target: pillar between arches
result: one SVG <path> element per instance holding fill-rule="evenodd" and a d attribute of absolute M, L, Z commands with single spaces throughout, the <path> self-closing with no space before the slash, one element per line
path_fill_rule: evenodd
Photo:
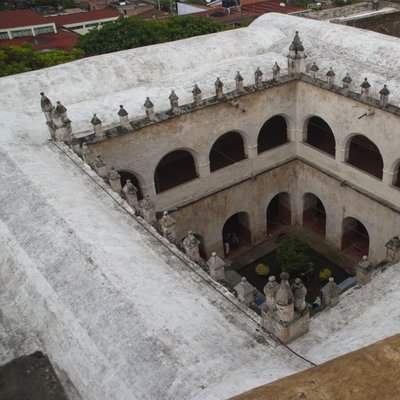
<path fill-rule="evenodd" d="M 244 147 L 246 156 L 251 159 L 252 158 L 256 158 L 258 154 L 258 146 L 256 145 L 252 145 L 250 146 L 246 146 Z"/>
<path fill-rule="evenodd" d="M 201 178 L 204 177 L 209 176 L 210 174 L 210 163 L 208 160 L 207 162 L 201 163 L 199 163 L 197 167 L 198 173 Z"/>
<path fill-rule="evenodd" d="M 389 186 L 393 184 L 393 180 L 395 175 L 395 172 L 393 171 L 389 171 L 384 169 L 383 172 L 382 183 L 385 185 Z"/>

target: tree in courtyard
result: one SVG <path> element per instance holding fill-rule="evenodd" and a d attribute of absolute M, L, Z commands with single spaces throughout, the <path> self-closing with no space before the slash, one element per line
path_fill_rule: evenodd
<path fill-rule="evenodd" d="M 304 253 L 308 246 L 303 242 L 295 237 L 291 235 L 285 235 L 278 239 L 277 254 L 277 260 L 282 270 L 292 275 L 296 275 L 298 273 L 303 271 L 303 269 L 307 267 L 309 260 L 308 256 Z"/>
<path fill-rule="evenodd" d="M 197 16 L 177 16 L 166 19 L 154 20 L 144 20 L 137 17 L 121 17 L 117 20 L 98 29 L 97 28 L 78 38 L 77 47 L 83 50 L 86 56 L 91 56 L 138 47 L 182 39 L 194 36 L 217 32 L 225 29 L 223 26 L 217 23 L 211 17 Z"/>

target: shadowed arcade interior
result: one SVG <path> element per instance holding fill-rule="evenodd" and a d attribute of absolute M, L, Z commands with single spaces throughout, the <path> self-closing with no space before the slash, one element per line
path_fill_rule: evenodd
<path fill-rule="evenodd" d="M 281 192 L 272 199 L 268 205 L 266 214 L 267 220 L 267 234 L 278 234 L 282 233 L 288 229 L 291 225 L 291 201 L 289 193 Z"/>
<path fill-rule="evenodd" d="M 322 119 L 318 117 L 311 117 L 307 124 L 307 135 L 305 140 L 309 145 L 314 147 L 326 153 L 335 157 L 335 149 L 336 147 L 335 138 L 331 129 L 327 123 Z"/>
<path fill-rule="evenodd" d="M 168 154 L 162 158 L 157 167 L 154 176 L 154 178 L 156 193 L 159 193 L 194 179 L 198 177 L 193 157 L 187 150 L 177 150 Z"/>
<path fill-rule="evenodd" d="M 118 173 L 120 174 L 121 178 L 121 186 L 124 187 L 126 183 L 127 180 L 129 179 L 133 185 L 137 188 L 138 192 L 137 191 L 138 200 L 142 200 L 143 198 L 143 194 L 140 186 L 139 181 L 136 176 L 132 173 L 128 171 L 119 170 Z"/>
<path fill-rule="evenodd" d="M 259 133 L 258 140 L 258 154 L 262 153 L 275 147 L 279 146 L 288 142 L 287 131 L 287 127 L 286 120 L 281 116 L 274 116 L 264 123 Z"/>
<path fill-rule="evenodd" d="M 249 217 L 248 213 L 244 212 L 240 212 L 231 216 L 225 223 L 222 230 L 223 243 L 224 247 L 224 254 L 233 256 L 245 248 L 249 247 L 251 244 L 251 233 L 249 227 Z"/>
<path fill-rule="evenodd" d="M 343 220 L 342 227 L 342 241 L 341 248 L 344 254 L 355 261 L 359 261 L 364 255 L 368 256 L 369 248 L 369 235 L 367 230 L 363 224 L 358 220 L 352 217 L 348 217 Z"/>
<path fill-rule="evenodd" d="M 325 208 L 322 202 L 318 197 L 311 193 L 305 193 L 303 200 L 303 227 L 310 231 L 321 238 L 325 238 L 326 222 L 326 215 Z"/>
<path fill-rule="evenodd" d="M 210 171 L 212 172 L 225 167 L 229 165 L 233 164 L 246 158 L 244 150 L 244 144 L 242 136 L 237 132 L 232 131 L 226 133 L 219 138 L 217 140 L 212 147 L 209 157 L 210 161 Z"/>

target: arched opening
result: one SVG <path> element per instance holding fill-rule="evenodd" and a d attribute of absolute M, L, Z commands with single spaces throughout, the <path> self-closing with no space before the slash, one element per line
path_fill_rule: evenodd
<path fill-rule="evenodd" d="M 210 171 L 212 172 L 225 167 L 229 165 L 233 164 L 246 158 L 244 150 L 244 144 L 242 136 L 237 132 L 230 132 L 226 133 L 219 138 L 217 140 L 212 147 L 209 157 L 210 161 Z"/>
<path fill-rule="evenodd" d="M 305 193 L 303 200 L 303 227 L 309 230 L 320 237 L 325 238 L 326 224 L 326 215 L 325 208 L 322 202 L 318 197 L 311 193 Z"/>
<path fill-rule="evenodd" d="M 349 145 L 347 163 L 359 169 L 380 179 L 382 179 L 383 171 L 383 160 L 379 150 L 375 144 L 363 135 L 356 135 L 351 138 Z"/>
<path fill-rule="evenodd" d="M 361 259 L 363 255 L 368 255 L 369 249 L 369 235 L 367 230 L 363 224 L 358 220 L 352 217 L 348 217 L 343 220 L 342 227 L 342 239 L 341 248 L 344 254 L 353 259 L 357 261 Z"/>
<path fill-rule="evenodd" d="M 196 170 L 195 163 L 192 155 L 187 150 L 177 150 L 168 154 L 162 158 L 157 167 L 154 176 L 154 178 L 156 193 L 159 193 L 177 186 L 194 179 L 198 177 Z"/>
<path fill-rule="evenodd" d="M 224 251 L 225 255 L 233 256 L 251 244 L 251 233 L 249 227 L 249 215 L 245 212 L 239 212 L 230 217 L 225 223 L 222 230 L 223 243 L 224 247 Z"/>
<path fill-rule="evenodd" d="M 275 147 L 279 146 L 288 142 L 287 131 L 287 124 L 285 119 L 281 116 L 274 116 L 264 123 L 259 133 L 257 142 L 258 148 L 258 154 L 271 149 Z"/>
<path fill-rule="evenodd" d="M 274 197 L 269 203 L 267 209 L 267 234 L 278 234 L 282 233 L 288 229 L 291 225 L 291 208 L 290 197 L 289 193 L 281 192 Z"/>
<path fill-rule="evenodd" d="M 330 155 L 335 156 L 335 151 L 336 145 L 335 138 L 331 129 L 327 123 L 322 119 L 318 117 L 311 117 L 307 124 L 307 135 L 305 140 L 309 145 L 314 147 Z"/>
<path fill-rule="evenodd" d="M 121 179 L 121 186 L 124 187 L 126 183 L 127 180 L 129 179 L 134 186 L 138 189 L 138 200 L 142 200 L 143 199 L 143 195 L 142 190 L 140 186 L 139 180 L 137 178 L 133 173 L 126 171 L 122 170 L 118 170 L 119 175 L 120 173 Z"/>

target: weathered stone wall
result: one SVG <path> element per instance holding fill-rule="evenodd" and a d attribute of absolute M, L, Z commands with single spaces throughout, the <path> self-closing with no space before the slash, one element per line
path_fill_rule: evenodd
<path fill-rule="evenodd" d="M 240 97 L 241 106 L 247 111 L 242 112 L 226 101 L 154 124 L 124 135 L 90 144 L 93 150 L 101 153 L 108 166 L 133 172 L 139 179 L 143 192 L 151 195 L 159 211 L 166 209 L 179 209 L 172 215 L 177 221 L 178 237 L 183 239 L 189 229 L 202 236 L 207 256 L 214 250 L 222 257 L 222 228 L 226 220 L 235 213 L 243 211 L 248 213 L 253 244 L 266 238 L 266 209 L 269 202 L 277 193 L 284 191 L 290 193 L 292 206 L 292 223 L 302 224 L 303 195 L 308 192 L 315 194 L 322 200 L 327 212 L 326 239 L 339 249 L 341 240 L 343 218 L 350 216 L 358 219 L 364 224 L 370 236 L 370 258 L 372 262 L 380 261 L 385 255 L 384 243 L 399 232 L 400 224 L 400 202 L 399 189 L 391 184 L 399 161 L 400 136 L 396 135 L 400 117 L 395 113 L 384 111 L 380 105 L 363 99 L 356 94 L 344 96 L 339 89 L 327 90 L 326 85 L 309 78 L 290 82 Z M 154 173 L 157 165 L 163 156 L 176 149 L 186 149 L 194 156 L 199 178 L 157 194 L 154 188 Z M 379 179 L 346 163 L 350 140 L 355 134 L 362 134 L 378 146 L 384 162 L 383 179 Z M 244 139 L 246 158 L 234 164 L 210 173 L 209 164 L 209 153 L 214 142 L 222 135 L 230 130 L 239 131 Z M 257 155 L 257 137 L 264 122 L 276 115 L 283 115 L 287 121 L 289 142 L 266 152 Z M 308 120 L 314 116 L 321 117 L 330 127 L 336 140 L 336 153 L 333 157 L 305 143 Z M 358 119 L 369 107 L 375 111 L 373 115 Z M 381 88 L 371 88 L 371 93 L 375 94 Z M 307 169 L 301 160 L 308 162 Z M 297 158 L 301 161 L 289 162 Z"/>
<path fill-rule="evenodd" d="M 355 27 L 369 30 L 393 36 L 400 37 L 400 12 L 394 12 L 394 13 L 372 16 L 363 18 L 359 18 L 343 22 L 343 24 Z"/>

